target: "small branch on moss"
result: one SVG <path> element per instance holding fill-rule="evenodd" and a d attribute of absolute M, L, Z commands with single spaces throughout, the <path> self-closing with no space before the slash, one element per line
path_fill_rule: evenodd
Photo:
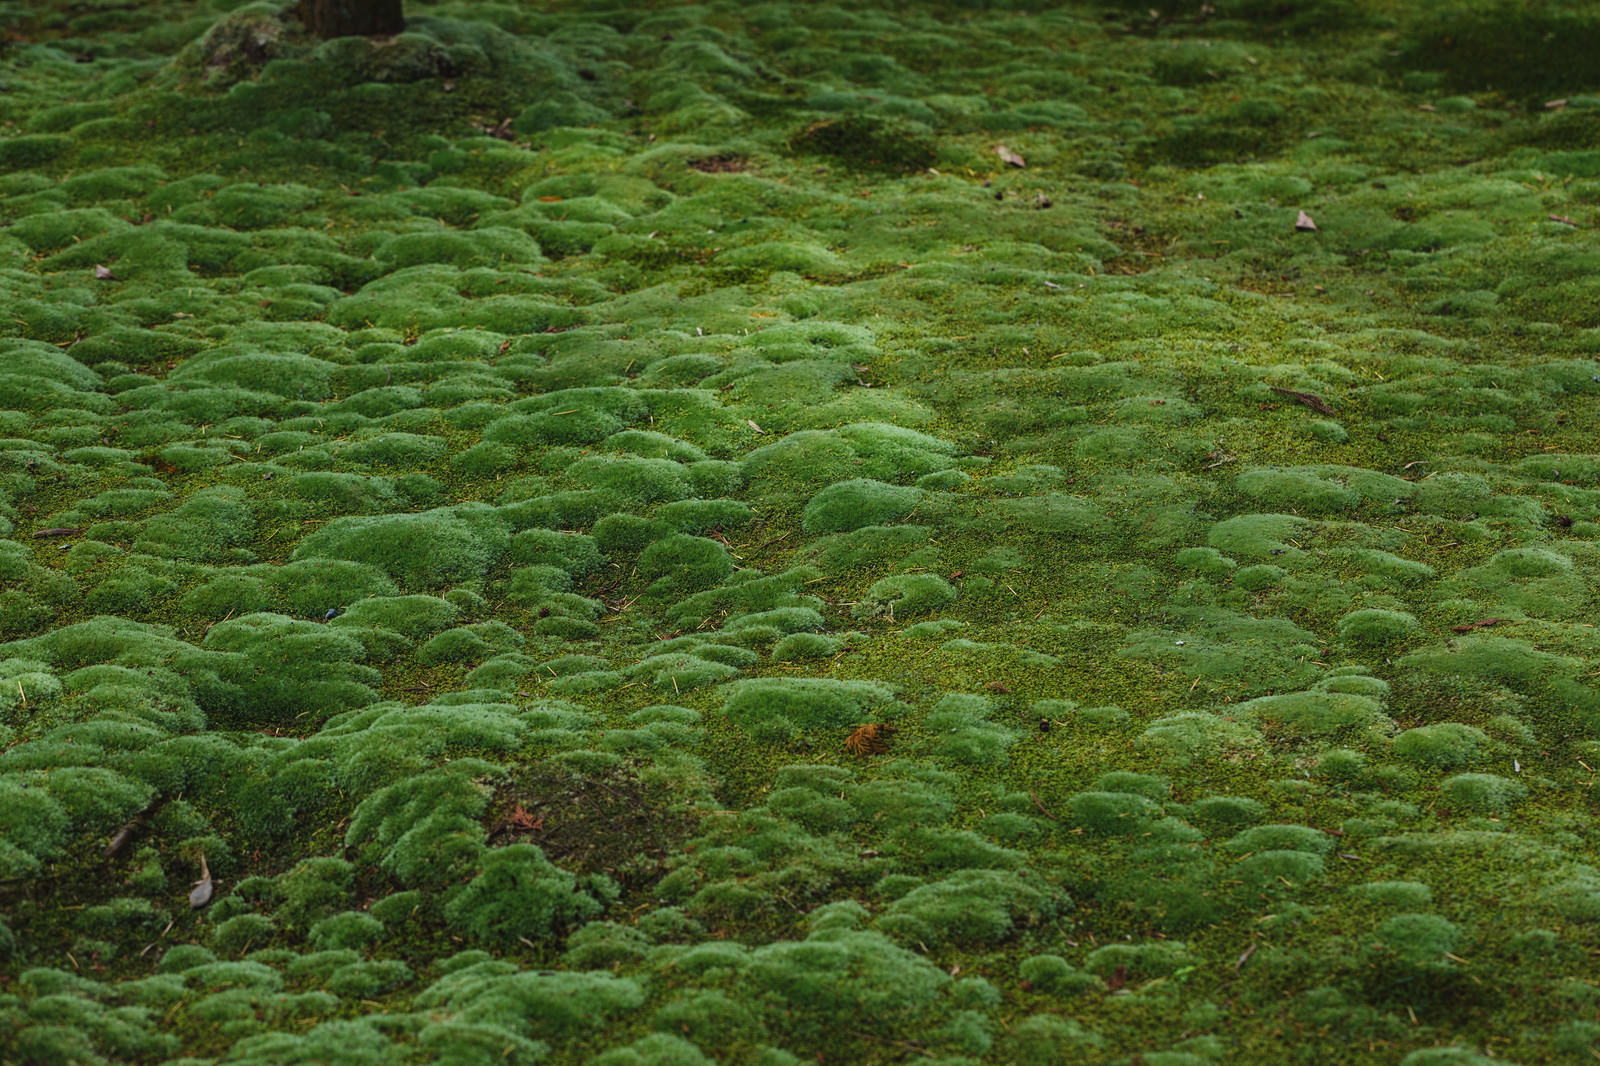
<path fill-rule="evenodd" d="M 124 824 L 112 837 L 102 852 L 102 857 L 109 860 L 116 857 L 132 837 L 166 801 L 165 797 L 157 797 L 145 808 Z"/>

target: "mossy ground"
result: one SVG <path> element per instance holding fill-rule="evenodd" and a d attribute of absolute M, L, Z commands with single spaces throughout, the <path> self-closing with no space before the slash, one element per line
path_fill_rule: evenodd
<path fill-rule="evenodd" d="M 1593 590 L 1600 567 L 1600 16 L 1581 3 L 1218 0 L 1214 5 L 407 3 L 408 33 L 387 41 L 308 41 L 273 3 L 0 4 L 0 897 L 0 1060 L 34 1063 L 839 1063 L 1586 1062 L 1600 1054 L 1600 884 L 1593 841 L 1600 728 Z M 888 750 L 845 748 L 870 723 Z M 188 905 L 205 869 L 212 902 Z"/>

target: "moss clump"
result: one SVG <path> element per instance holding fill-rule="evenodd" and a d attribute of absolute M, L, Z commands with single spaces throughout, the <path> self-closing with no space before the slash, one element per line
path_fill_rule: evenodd
<path fill-rule="evenodd" d="M 1451 769 L 1471 765 L 1482 757 L 1484 748 L 1489 745 L 1489 738 L 1482 730 L 1459 723 L 1448 722 L 1406 730 L 1394 739 L 1393 748 L 1396 755 L 1417 765 L 1442 769 Z"/>
<path fill-rule="evenodd" d="M 1023 981 L 1043 992 L 1056 995 L 1071 995 L 1090 990 L 1100 984 L 1099 979 L 1076 968 L 1060 955 L 1044 954 L 1029 957 L 1020 964 L 1018 972 Z"/>
<path fill-rule="evenodd" d="M 1368 729 L 1388 721 L 1382 714 L 1382 704 L 1369 696 L 1347 692 L 1313 690 L 1259 698 L 1239 704 L 1236 713 L 1244 720 L 1259 723 L 1268 735 L 1293 739 L 1334 735 Z"/>
<path fill-rule="evenodd" d="M 772 656 L 775 661 L 800 661 L 827 657 L 836 653 L 844 647 L 844 640 L 822 634 L 806 633 L 794 633 L 782 638 L 773 646 Z"/>
<path fill-rule="evenodd" d="M 581 890 L 575 878 L 548 862 L 540 848 L 525 843 L 492 850 L 484 858 L 482 871 L 445 906 L 445 917 L 456 926 L 486 942 L 500 946 L 515 943 L 522 938 L 547 939 L 565 927 L 598 913 L 616 890 L 604 878 Z"/>
<path fill-rule="evenodd" d="M 1354 886 L 1348 891 L 1362 900 L 1392 906 L 1414 909 L 1426 906 L 1432 902 L 1432 894 L 1427 885 L 1413 881 L 1383 881 Z"/>
<path fill-rule="evenodd" d="M 1224 796 L 1212 796 L 1195 802 L 1191 808 L 1191 814 L 1198 823 L 1214 831 L 1220 831 L 1250 824 L 1259 821 L 1267 815 L 1267 808 L 1258 801 L 1244 797 Z"/>
<path fill-rule="evenodd" d="M 924 498 L 924 491 L 912 487 L 896 486 L 870 479 L 854 479 L 833 484 L 816 495 L 805 507 L 802 526 L 809 533 L 833 533 L 846 532 L 906 518 Z"/>
<path fill-rule="evenodd" d="M 637 570 L 651 582 L 647 592 L 652 596 L 666 596 L 697 592 L 716 586 L 733 571 L 735 564 L 727 548 L 721 542 L 678 532 L 652 542 L 640 553 Z"/>
<path fill-rule="evenodd" d="M 1455 809 L 1485 814 L 1497 814 L 1509 809 L 1526 797 L 1528 789 L 1519 782 L 1490 774 L 1478 773 L 1462 773 L 1448 778 L 1439 785 L 1442 802 Z"/>
<path fill-rule="evenodd" d="M 730 720 L 762 740 L 785 739 L 798 733 L 858 724 L 872 713 L 895 709 L 894 695 L 889 689 L 872 683 L 808 678 L 763 678 L 731 683 L 721 710 Z"/>
<path fill-rule="evenodd" d="M 1096 948 L 1086 956 L 1083 969 L 1098 976 L 1107 978 L 1119 970 L 1127 977 L 1146 980 L 1169 975 L 1193 960 L 1185 944 L 1173 941 L 1136 944 L 1114 944 Z"/>
<path fill-rule="evenodd" d="M 1159 814 L 1159 806 L 1138 793 L 1091 791 L 1076 793 L 1068 799 L 1067 806 L 1077 824 L 1089 832 L 1100 835 L 1129 835 L 1138 831 Z"/>
<path fill-rule="evenodd" d="M 922 724 L 937 737 L 932 746 L 933 752 L 941 758 L 960 764 L 979 766 L 1002 766 L 1007 760 L 1007 751 L 1019 738 L 1018 733 L 1000 724 L 988 720 L 994 709 L 989 701 L 977 696 L 954 694 L 941 698 L 931 709 Z"/>
<path fill-rule="evenodd" d="M 444 586 L 482 576 L 486 569 L 506 551 L 510 534 L 488 507 L 445 508 L 413 515 L 338 518 L 301 541 L 292 555 L 296 560 L 337 559 L 370 565 L 388 574 L 404 587 L 418 589 Z"/>
<path fill-rule="evenodd" d="M 1338 620 L 1338 631 L 1341 639 L 1360 645 L 1387 646 L 1402 641 L 1417 632 L 1420 627 L 1415 617 L 1405 612 L 1382 609 L 1362 609 L 1345 615 Z"/>
<path fill-rule="evenodd" d="M 852 615 L 859 618 L 871 618 L 884 617 L 892 621 L 897 617 L 903 618 L 936 610 L 956 600 L 958 592 L 944 579 L 934 574 L 904 574 L 878 580 L 869 588 L 863 598 L 852 607 Z"/>
<path fill-rule="evenodd" d="M 902 942 L 981 944 L 998 944 L 1012 935 L 1019 928 L 1030 928 L 1053 916 L 1064 901 L 1012 873 L 994 870 L 962 870 L 940 881 L 915 888 L 892 903 L 876 925 Z"/>

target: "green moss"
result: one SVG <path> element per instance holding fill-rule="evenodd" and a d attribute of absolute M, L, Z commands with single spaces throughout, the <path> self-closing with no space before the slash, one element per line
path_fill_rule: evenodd
<path fill-rule="evenodd" d="M 874 583 L 852 609 L 852 614 L 859 618 L 885 617 L 893 622 L 897 614 L 902 618 L 939 609 L 957 598 L 956 590 L 941 577 L 931 574 L 904 574 L 882 579 Z"/>
<path fill-rule="evenodd" d="M 809 659 L 825 658 L 836 653 L 844 647 L 844 642 L 838 638 L 816 633 L 793 633 L 782 638 L 773 646 L 772 656 L 775 661 L 803 661 Z"/>
<path fill-rule="evenodd" d="M 0 948 L 14 967 L 0 1043 L 6 1061 L 635 1062 L 1141 1061 L 1177 1066 L 1278 1053 L 1290 1031 L 1308 1056 L 1377 1046 L 1409 1061 L 1582 1057 L 1588 1011 L 1595 994 L 1572 974 L 1600 895 L 1577 861 L 1599 712 L 1588 620 L 1600 507 L 1594 439 L 1596 104 L 1581 89 L 1587 12 L 1479 2 L 1425 11 L 1229 0 L 1196 24 L 1184 4 L 973 12 L 857 7 L 599 12 L 577 5 L 416 10 L 394 40 L 314 42 L 267 4 L 199 14 L 157 1 L 133 9 L 40 7 L 12 27 L 7 103 L 0 266 L 0 568 L 0 873 L 17 889 Z M 1501 938 L 1459 925 L 1462 892 L 1495 897 Z M 218 891 L 208 911 L 181 906 L 203 850 Z M 177 948 L 145 979 L 140 950 L 163 934 L 225 949 Z M 888 752 L 851 751 L 852 730 L 893 723 Z M 132 825 L 109 868 L 94 856 Z"/>
<path fill-rule="evenodd" d="M 924 493 L 916 488 L 891 485 L 869 479 L 855 479 L 834 484 L 817 494 L 805 507 L 803 524 L 806 531 L 812 533 L 833 533 L 849 531 L 906 518 L 923 499 Z"/>
<path fill-rule="evenodd" d="M 893 692 L 881 686 L 863 682 L 787 677 L 757 679 L 735 682 L 728 686 L 722 711 L 731 721 L 762 739 L 784 739 L 801 730 L 807 732 L 858 724 L 872 713 L 893 708 Z"/>
<path fill-rule="evenodd" d="M 1446 722 L 1434 725 L 1422 726 L 1407 730 L 1395 738 L 1393 748 L 1396 755 L 1410 762 L 1427 767 L 1450 769 L 1470 765 L 1480 759 L 1489 741 L 1487 736 L 1482 730 L 1456 722 Z"/>
<path fill-rule="evenodd" d="M 1491 774 L 1477 773 L 1462 773 L 1448 778 L 1440 784 L 1441 801 L 1453 809 L 1488 814 L 1502 813 L 1519 802 L 1527 795 L 1527 788 L 1521 783 Z"/>
<path fill-rule="evenodd" d="M 1368 730 L 1386 723 L 1381 702 L 1368 696 L 1349 692 L 1312 690 L 1305 692 L 1263 697 L 1239 704 L 1235 713 L 1244 720 L 1258 723 L 1266 733 L 1276 737 L 1297 738 L 1338 735 L 1343 733 Z"/>
<path fill-rule="evenodd" d="M 1159 812 L 1159 807 L 1144 796 L 1134 793 L 1088 791 L 1076 793 L 1066 803 L 1075 823 L 1089 832 L 1101 835 L 1126 835 L 1138 831 Z"/>
<path fill-rule="evenodd" d="M 509 532 L 488 507 L 445 508 L 414 515 L 339 518 L 302 540 L 293 553 L 296 560 L 320 558 L 339 559 L 374 566 L 396 579 L 405 588 L 435 587 L 478 577 L 504 552 L 509 542 Z"/>
<path fill-rule="evenodd" d="M 48 133 L 36 133 L 10 137 L 0 142 L 0 163 L 8 169 L 21 169 L 49 164 L 70 152 L 74 144 L 72 138 L 60 134 Z"/>
<path fill-rule="evenodd" d="M 735 564 L 726 547 L 719 541 L 678 533 L 651 542 L 639 555 L 638 569 L 642 576 L 652 581 L 647 592 L 653 596 L 681 595 L 714 587 L 732 572 Z"/>

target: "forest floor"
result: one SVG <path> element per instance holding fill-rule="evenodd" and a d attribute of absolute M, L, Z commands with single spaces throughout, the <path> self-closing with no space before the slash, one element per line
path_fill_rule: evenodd
<path fill-rule="evenodd" d="M 1600 11 L 1583 2 L 1268 0 L 987 8 L 975 3 L 408 3 L 404 35 L 311 42 L 273 2 L 10 3 L 0 6 L 0 1059 L 8 1063 L 527 1064 L 654 1066 L 849 1064 L 1585 1063 L 1600 1057 L 1600 634 L 1592 622 L 1600 573 Z"/>

